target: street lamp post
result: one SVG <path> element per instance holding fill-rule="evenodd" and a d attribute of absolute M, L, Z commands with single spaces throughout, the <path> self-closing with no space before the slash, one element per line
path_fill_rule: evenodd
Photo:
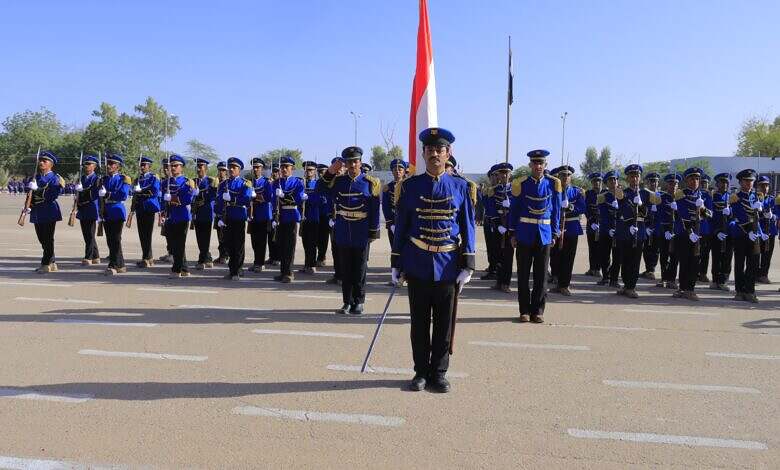
<path fill-rule="evenodd" d="M 565 153 L 565 125 L 568 112 L 564 112 L 564 113 L 565 114 L 561 115 L 562 123 L 562 136 L 561 153 L 561 157 L 562 163 L 563 165 L 563 160 Z"/>
<path fill-rule="evenodd" d="M 363 116 L 362 115 L 362 114 L 354 112 L 355 111 L 350 111 L 350 114 L 353 116 L 354 120 L 354 145 L 357 146 L 358 138 L 358 119 Z"/>

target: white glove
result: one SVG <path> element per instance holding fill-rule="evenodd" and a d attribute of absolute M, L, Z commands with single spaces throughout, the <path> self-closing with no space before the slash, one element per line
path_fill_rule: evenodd
<path fill-rule="evenodd" d="M 504 227 L 500 225 L 499 225 L 497 229 L 500 234 L 503 235 L 507 232 L 507 229 Z"/>
<path fill-rule="evenodd" d="M 509 208 L 511 205 L 511 203 L 509 199 L 504 199 L 501 204 L 503 208 Z"/>
<path fill-rule="evenodd" d="M 700 237 L 695 233 L 691 232 L 689 235 L 689 239 L 692 243 L 696 243 L 699 241 Z"/>
<path fill-rule="evenodd" d="M 395 225 L 391 225 L 390 228 L 391 233 L 395 234 L 394 233 L 395 229 Z"/>
<path fill-rule="evenodd" d="M 610 229 L 609 232 L 608 231 L 610 237 L 614 237 L 615 233 L 615 229 Z"/>
<path fill-rule="evenodd" d="M 75 190 L 78 192 L 82 192 L 83 190 L 84 189 L 82 184 L 80 183 L 79 183 L 75 186 Z"/>
<path fill-rule="evenodd" d="M 330 228 L 334 227 L 335 223 L 335 220 L 331 219 L 330 219 L 328 223 Z"/>
<path fill-rule="evenodd" d="M 646 233 L 648 237 L 652 237 L 653 235 L 653 229 L 649 228 L 646 228 Z"/>
<path fill-rule="evenodd" d="M 642 201 L 640 195 L 638 194 L 634 197 L 633 202 L 635 205 L 640 206 L 642 205 Z"/>
<path fill-rule="evenodd" d="M 748 236 L 751 241 L 755 241 L 758 239 L 758 235 L 752 231 L 748 233 Z"/>
<path fill-rule="evenodd" d="M 284 192 L 281 188 L 277 188 L 275 192 L 276 196 L 282 198 L 280 197 L 284 197 Z"/>
<path fill-rule="evenodd" d="M 231 201 L 231 196 L 229 192 L 227 191 L 226 190 L 223 194 L 222 199 L 227 202 Z"/>
<path fill-rule="evenodd" d="M 304 192 L 303 194 L 302 192 L 301 199 L 304 201 L 308 200 L 309 197 L 307 193 Z"/>
<path fill-rule="evenodd" d="M 629 228 L 629 233 L 630 231 L 631 235 L 637 235 L 635 234 L 639 231 L 638 230 L 637 226 L 631 225 Z"/>
<path fill-rule="evenodd" d="M 716 236 L 720 241 L 724 241 L 727 237 L 727 234 L 723 232 L 719 232 Z"/>
<path fill-rule="evenodd" d="M 562 202 L 561 207 L 562 209 L 566 209 L 568 208 L 570 204 L 568 200 L 569 199 L 563 199 Z"/>
<path fill-rule="evenodd" d="M 761 239 L 764 241 L 767 241 L 769 238 L 770 237 L 766 234 L 762 233 L 761 235 Z"/>
<path fill-rule="evenodd" d="M 651 208 L 651 212 L 657 212 L 657 205 L 652 205 Z"/>
<path fill-rule="evenodd" d="M 391 271 L 391 281 L 394 285 L 398 285 L 400 283 L 401 279 L 401 274 L 398 268 L 392 268 Z"/>
<path fill-rule="evenodd" d="M 106 196 L 107 192 L 108 191 L 104 188 L 106 187 L 101 187 L 98 194 L 99 194 L 100 197 L 102 197 Z"/>
<path fill-rule="evenodd" d="M 275 229 L 277 226 L 278 225 L 276 221 L 272 221 L 272 229 Z"/>
<path fill-rule="evenodd" d="M 726 216 L 730 216 L 731 212 L 730 206 L 725 206 L 722 212 L 722 214 Z"/>
<path fill-rule="evenodd" d="M 26 212 L 24 213 L 28 215 L 31 214 L 31 208 L 27 208 L 24 211 Z"/>
<path fill-rule="evenodd" d="M 671 240 L 674 236 L 675 235 L 668 231 L 665 231 L 664 234 L 665 239 L 667 240 Z"/>
<path fill-rule="evenodd" d="M 192 192 L 192 196 L 194 197 L 198 195 L 200 191 L 198 187 L 197 186 L 193 188 Z"/>
<path fill-rule="evenodd" d="M 456 279 L 456 283 L 458 286 L 458 293 L 460 293 L 465 285 L 471 280 L 472 275 L 472 271 L 467 269 L 462 269 Z"/>
<path fill-rule="evenodd" d="M 704 205 L 704 201 L 700 196 L 695 202 L 696 207 L 699 208 L 703 207 Z"/>
<path fill-rule="evenodd" d="M 774 217 L 774 215 L 771 209 L 766 212 L 765 213 L 765 217 L 771 219 L 775 218 Z"/>
<path fill-rule="evenodd" d="M 674 201 L 670 203 L 669 206 L 672 210 L 677 211 L 678 207 L 677 206 L 676 201 Z"/>
<path fill-rule="evenodd" d="M 254 199 L 257 195 L 254 189 L 252 189 L 250 193 L 250 198 Z"/>
<path fill-rule="evenodd" d="M 599 229 L 599 224 L 595 223 L 591 224 L 591 229 L 594 231 L 598 231 Z"/>
<path fill-rule="evenodd" d="M 141 186 L 138 184 L 136 184 L 133 189 L 134 189 L 134 192 L 141 192 L 142 190 Z"/>
<path fill-rule="evenodd" d="M 171 193 L 167 192 L 166 192 L 163 197 L 164 201 L 169 202 L 171 201 L 172 197 Z"/>
<path fill-rule="evenodd" d="M 612 207 L 616 209 L 620 208 L 619 207 L 619 204 L 617 200 L 613 200 L 611 204 Z"/>
<path fill-rule="evenodd" d="M 36 181 L 35 180 L 31 180 L 28 184 L 27 188 L 34 191 L 39 189 Z"/>
<path fill-rule="evenodd" d="M 761 201 L 756 201 L 752 204 L 752 208 L 757 210 L 761 210 L 763 207 L 763 205 Z"/>
<path fill-rule="evenodd" d="M 226 226 L 226 225 L 223 220 L 220 219 L 218 222 L 218 227 L 223 228 Z"/>

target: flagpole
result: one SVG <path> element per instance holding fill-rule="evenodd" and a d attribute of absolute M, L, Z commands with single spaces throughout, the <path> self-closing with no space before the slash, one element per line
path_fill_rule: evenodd
<path fill-rule="evenodd" d="M 509 163 L 510 139 L 511 113 L 511 107 L 513 100 L 513 86 L 512 63 L 511 40 L 511 34 L 508 39 L 508 49 L 509 53 L 508 68 L 508 86 L 507 95 L 506 118 L 505 154 L 505 163 Z"/>

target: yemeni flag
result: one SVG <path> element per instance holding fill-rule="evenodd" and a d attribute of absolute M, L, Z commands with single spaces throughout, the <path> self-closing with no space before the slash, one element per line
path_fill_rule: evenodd
<path fill-rule="evenodd" d="M 418 135 L 424 129 L 437 126 L 437 107 L 433 55 L 427 7 L 427 0 L 419 0 L 419 21 L 417 41 L 416 69 L 413 84 L 410 116 L 409 137 L 409 161 L 417 174 L 424 172 L 425 168 L 422 153 L 422 148 L 419 144 Z"/>

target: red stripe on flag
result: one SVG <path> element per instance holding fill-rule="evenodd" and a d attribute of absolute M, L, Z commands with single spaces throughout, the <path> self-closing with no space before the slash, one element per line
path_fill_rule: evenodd
<path fill-rule="evenodd" d="M 427 7 L 427 0 L 419 0 L 419 22 L 417 38 L 416 69 L 413 84 L 410 116 L 409 139 L 409 158 L 410 164 L 416 166 L 417 148 L 417 139 L 416 118 L 418 109 L 423 96 L 430 80 L 429 74 L 430 66 L 433 60 L 433 56 Z"/>

